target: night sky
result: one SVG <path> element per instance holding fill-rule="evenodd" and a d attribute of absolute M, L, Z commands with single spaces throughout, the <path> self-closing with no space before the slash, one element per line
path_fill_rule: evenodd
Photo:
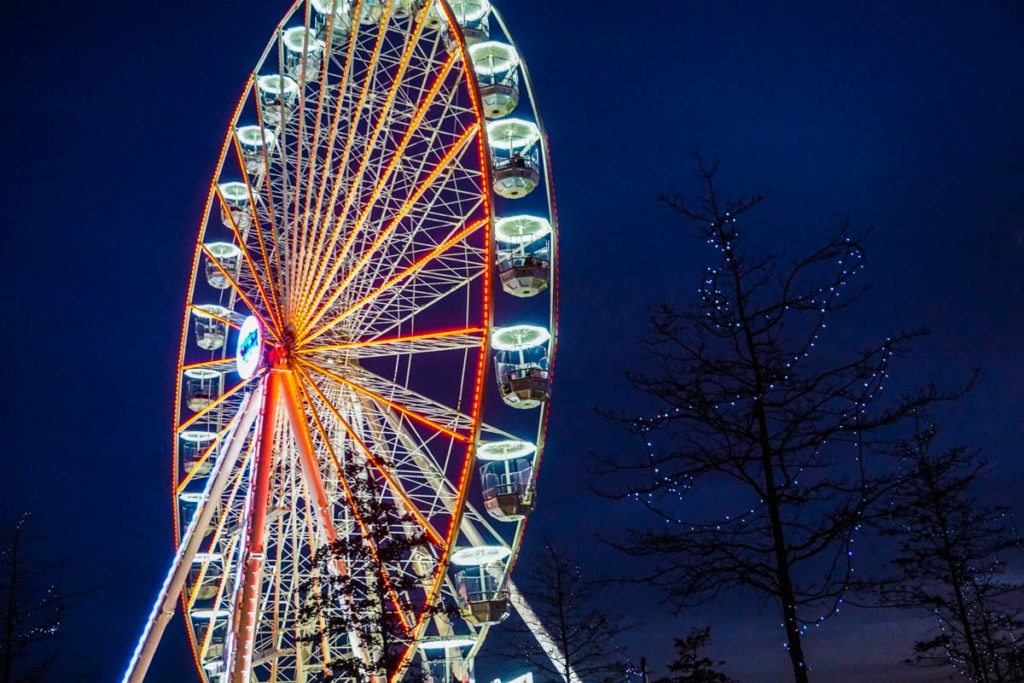
<path fill-rule="evenodd" d="M 873 288 L 825 343 L 846 352 L 889 330 L 928 326 L 934 334 L 894 370 L 898 387 L 934 381 L 954 386 L 979 365 L 985 371 L 975 390 L 944 414 L 947 436 L 981 447 L 992 460 L 991 500 L 1013 504 L 1021 516 L 1024 379 L 1024 92 L 1024 4 L 1017 2 L 683 2 L 645 3 L 496 0 L 528 63 L 551 142 L 560 221 L 561 310 L 555 392 L 540 482 L 540 505 L 528 524 L 525 555 L 544 537 L 563 542 L 594 575 L 625 563 L 586 534 L 649 518 L 588 493 L 587 454 L 641 446 L 596 416 L 594 406 L 628 411 L 639 404 L 621 374 L 643 362 L 637 344 L 649 305 L 690 301 L 703 266 L 715 257 L 656 198 L 661 194 L 694 194 L 692 149 L 723 158 L 722 187 L 727 195 L 765 192 L 769 199 L 742 226 L 754 245 L 785 255 L 813 245 L 848 218 L 855 231 L 873 226 L 864 281 Z M 3 345 L 1 524 L 31 510 L 44 553 L 72 558 L 72 584 L 92 588 L 70 613 L 60 680 L 115 680 L 127 661 L 173 553 L 170 455 L 176 355 L 191 256 L 211 174 L 238 94 L 286 5 L 271 0 L 100 4 L 57 2 L 18 4 L 4 19 L 2 174 L 3 288 L 8 304 Z M 660 595 L 636 595 L 630 653 L 663 663 L 672 638 L 706 622 L 714 626 L 714 651 L 744 683 L 784 680 L 791 674 L 772 606 L 744 594 L 682 616 L 659 610 Z M 933 681 L 937 672 L 916 673 L 898 663 L 927 621 L 898 614 L 843 614 L 807 638 L 806 649 L 814 681 Z M 180 618 L 170 626 L 150 681 L 193 681 Z M 505 674 L 481 657 L 478 681 Z"/>

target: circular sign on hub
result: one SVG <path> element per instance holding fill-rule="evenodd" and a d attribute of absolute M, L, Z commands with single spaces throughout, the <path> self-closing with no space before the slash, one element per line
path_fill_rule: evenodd
<path fill-rule="evenodd" d="M 242 324 L 238 339 L 236 355 L 236 368 L 238 373 L 243 380 L 252 377 L 260 365 L 262 357 L 262 336 L 258 320 L 255 316 L 248 316 Z"/>

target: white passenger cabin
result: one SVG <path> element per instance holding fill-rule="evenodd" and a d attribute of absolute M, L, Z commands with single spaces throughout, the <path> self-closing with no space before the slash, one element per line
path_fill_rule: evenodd
<path fill-rule="evenodd" d="M 257 125 L 239 126 L 236 131 L 236 138 L 242 153 L 244 167 L 247 174 L 252 177 L 262 176 L 276 141 L 276 136 L 274 132 Z"/>
<path fill-rule="evenodd" d="M 293 27 L 284 31 L 282 35 L 282 42 L 284 46 L 286 67 L 289 75 L 299 83 L 303 83 L 318 80 L 320 75 L 321 60 L 324 44 L 317 36 L 316 31 L 303 27 Z"/>
<path fill-rule="evenodd" d="M 518 68 L 520 61 L 514 47 L 504 43 L 493 41 L 484 41 L 469 46 L 469 53 L 478 82 L 484 116 L 490 119 L 500 118 L 510 113 L 517 107 L 519 100 Z"/>
<path fill-rule="evenodd" d="M 536 188 L 540 180 L 540 153 L 539 149 L 540 133 L 538 126 L 532 122 L 515 118 L 492 121 L 487 124 L 487 135 L 490 147 L 493 180 L 495 192 L 504 198 L 515 199 L 524 197 Z"/>
<path fill-rule="evenodd" d="M 195 470 L 195 475 L 206 475 L 210 470 L 214 460 L 212 452 L 204 461 L 204 457 L 213 445 L 217 435 L 213 432 L 197 430 L 188 430 L 180 434 L 181 443 L 180 460 L 183 469 L 186 474 Z"/>
<path fill-rule="evenodd" d="M 350 0 L 311 0 L 310 4 L 314 13 L 313 24 L 319 39 L 326 42 L 330 38 L 336 49 L 339 42 L 347 40 L 352 28 L 352 13 Z"/>
<path fill-rule="evenodd" d="M 490 3 L 486 0 L 449 0 L 449 5 L 454 16 L 455 21 L 461 29 L 466 46 L 470 46 L 489 39 L 489 23 Z"/>
<path fill-rule="evenodd" d="M 505 586 L 505 563 L 511 553 L 507 548 L 499 546 L 476 546 L 457 550 L 452 553 L 451 562 L 453 566 L 462 567 L 456 574 L 454 578 L 457 602 L 463 617 L 469 622 L 477 625 L 494 624 L 504 620 L 508 615 L 509 603 L 508 592 Z"/>
<path fill-rule="evenodd" d="M 289 118 L 295 106 L 299 91 L 297 83 L 289 76 L 281 74 L 260 75 L 256 80 L 256 88 L 260 105 L 260 115 L 262 123 L 266 126 L 277 127 Z"/>
<path fill-rule="evenodd" d="M 204 410 L 214 403 L 222 392 L 222 373 L 208 368 L 192 368 L 184 371 L 183 385 L 184 396 L 187 407 L 194 412 L 198 412 Z"/>
<path fill-rule="evenodd" d="M 204 245 L 207 255 L 205 271 L 208 284 L 213 288 L 222 290 L 230 288 L 232 280 L 237 281 L 240 263 L 241 251 L 235 244 L 224 242 L 215 242 Z"/>
<path fill-rule="evenodd" d="M 517 521 L 523 518 L 533 510 L 535 505 L 534 458 L 537 449 L 533 444 L 516 440 L 479 443 L 477 450 L 477 459 L 484 462 L 479 471 L 482 485 L 482 495 L 486 511 L 493 517 L 503 521 Z"/>
<path fill-rule="evenodd" d="M 214 304 L 205 304 L 192 309 L 194 323 L 196 342 L 201 349 L 209 351 L 220 349 L 224 344 L 227 334 L 227 325 L 225 321 L 229 319 L 230 311 L 224 307 Z"/>
<path fill-rule="evenodd" d="M 250 198 L 248 186 L 244 183 L 236 181 L 231 181 L 217 185 L 221 199 L 220 208 L 221 223 L 230 230 L 236 229 L 244 236 L 252 223 L 252 216 L 250 208 Z"/>
<path fill-rule="evenodd" d="M 504 291 L 514 296 L 523 298 L 534 296 L 548 287 L 550 280 L 550 237 L 552 230 L 550 222 L 545 218 L 527 215 L 518 215 L 499 218 L 495 221 L 495 238 L 497 245 L 497 269 Z"/>
<path fill-rule="evenodd" d="M 496 376 L 501 395 L 506 404 L 516 408 L 525 409 L 537 407 L 549 399 L 550 394 L 547 346 L 550 336 L 547 329 L 529 324 L 495 329 L 492 338 Z"/>

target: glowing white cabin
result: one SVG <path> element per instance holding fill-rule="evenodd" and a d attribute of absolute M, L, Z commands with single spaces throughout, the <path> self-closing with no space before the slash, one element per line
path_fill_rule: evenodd
<path fill-rule="evenodd" d="M 520 119 L 501 119 L 487 123 L 487 134 L 490 148 L 494 189 L 496 193 L 505 198 L 514 199 L 524 197 L 536 188 L 540 180 L 540 131 L 535 123 Z"/>
<path fill-rule="evenodd" d="M 187 407 L 195 413 L 206 409 L 216 401 L 221 392 L 222 373 L 208 368 L 192 368 L 184 371 L 183 388 Z"/>
<path fill-rule="evenodd" d="M 522 519 L 534 509 L 535 501 L 534 468 L 534 457 L 537 449 L 534 444 L 516 440 L 479 443 L 475 456 L 484 463 L 479 470 L 482 487 L 482 495 L 486 511 L 494 518 L 505 521 L 516 521 Z"/>
<path fill-rule="evenodd" d="M 505 328 L 495 328 L 491 344 L 494 354 L 496 377 L 501 395 L 506 404 L 516 408 L 525 409 L 537 407 L 549 399 L 550 394 L 547 346 L 551 336 L 547 329 L 531 325 L 519 325 Z"/>
<path fill-rule="evenodd" d="M 517 107 L 519 99 L 518 68 L 520 61 L 514 47 L 505 43 L 493 41 L 477 42 L 468 49 L 478 83 L 484 115 L 490 119 L 500 118 L 510 113 Z"/>
<path fill-rule="evenodd" d="M 320 74 L 321 60 L 324 44 L 317 36 L 316 31 L 302 27 L 293 27 L 284 31 L 282 35 L 285 62 L 288 73 L 294 80 L 303 83 L 318 79 Z"/>
<path fill-rule="evenodd" d="M 245 170 L 250 176 L 261 176 L 265 170 L 267 160 L 276 140 L 276 134 L 259 125 L 248 125 L 236 128 L 236 138 L 242 153 Z"/>
<path fill-rule="evenodd" d="M 454 580 L 458 605 L 464 618 L 471 623 L 479 625 L 498 623 L 507 617 L 509 605 L 508 593 L 505 584 L 506 561 L 511 553 L 507 548 L 499 546 L 477 546 L 455 550 L 451 555 L 451 565 L 463 568 L 455 574 Z"/>
<path fill-rule="evenodd" d="M 205 271 L 208 284 L 215 289 L 229 289 L 232 280 L 237 281 L 241 255 L 241 251 L 235 244 L 224 242 L 215 242 L 204 245 L 207 252 Z"/>
<path fill-rule="evenodd" d="M 216 350 L 223 347 L 227 334 L 227 321 L 230 314 L 230 310 L 215 304 L 205 304 L 192 309 L 196 339 L 196 343 L 201 349 L 209 351 Z"/>
<path fill-rule="evenodd" d="M 298 85 L 290 76 L 279 74 L 259 76 L 256 80 L 256 88 L 260 105 L 260 116 L 264 125 L 274 127 L 278 126 L 288 119 L 294 109 L 299 90 Z"/>
<path fill-rule="evenodd" d="M 497 258 L 497 269 L 504 291 L 515 296 L 523 298 L 534 296 L 548 287 L 550 280 L 550 237 L 552 230 L 550 222 L 545 218 L 527 215 L 519 215 L 499 218 L 495 222 L 495 235 Z"/>

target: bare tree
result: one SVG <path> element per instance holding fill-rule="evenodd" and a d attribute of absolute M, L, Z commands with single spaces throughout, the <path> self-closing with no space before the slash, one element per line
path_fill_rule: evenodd
<path fill-rule="evenodd" d="M 602 586 L 586 580 L 579 565 L 570 555 L 553 543 L 547 542 L 538 558 L 517 570 L 518 585 L 533 609 L 536 618 L 552 638 L 560 651 L 554 663 L 533 636 L 528 623 L 511 622 L 502 626 L 502 635 L 507 638 L 504 653 L 528 664 L 541 682 L 565 683 L 569 677 L 563 672 L 574 671 L 579 680 L 591 683 L 622 680 L 628 667 L 624 649 L 617 640 L 629 627 L 617 616 L 603 609 L 602 590 L 608 590 L 607 584 Z"/>
<path fill-rule="evenodd" d="M 935 426 L 917 429 L 913 440 L 900 445 L 897 451 L 908 468 L 902 485 L 894 490 L 890 503 L 890 525 L 882 532 L 895 538 L 898 547 L 891 563 L 897 573 L 879 585 L 879 594 L 884 605 L 924 610 L 934 615 L 938 622 L 933 636 L 915 643 L 915 656 L 907 661 L 923 665 L 954 666 L 967 678 L 978 683 L 1001 683 L 1024 680 L 1021 664 L 1024 654 L 1024 582 L 1012 579 L 1006 570 L 1007 557 L 1024 551 L 1024 540 L 1013 526 L 1008 507 L 987 503 L 977 493 L 979 478 L 987 464 L 978 452 L 959 445 L 936 451 L 934 447 Z"/>
<path fill-rule="evenodd" d="M 863 236 L 851 235 L 845 226 L 809 255 L 787 265 L 776 257 L 747 255 L 738 223 L 762 201 L 762 196 L 724 202 L 715 185 L 717 162 L 709 167 L 698 159 L 703 195 L 697 208 L 678 198 L 665 201 L 677 214 L 696 226 L 701 238 L 717 252 L 717 263 L 704 271 L 697 301 L 684 311 L 665 305 L 651 316 L 653 332 L 645 342 L 656 369 L 628 375 L 631 385 L 660 404 L 656 414 L 622 420 L 644 439 L 647 456 L 639 462 L 617 457 L 603 460 L 595 469 L 615 479 L 612 495 L 640 502 L 662 519 L 657 530 L 636 530 L 615 545 L 646 562 L 639 580 L 662 585 L 679 608 L 703 603 L 730 589 L 746 589 L 772 600 L 780 612 L 795 682 L 809 681 L 802 632 L 836 611 L 845 597 L 852 568 L 851 540 L 872 506 L 895 483 L 892 476 L 874 467 L 872 443 L 915 410 L 941 397 L 932 387 L 882 405 L 879 396 L 892 362 L 920 332 L 888 336 L 843 359 L 818 353 L 828 316 L 859 298 L 846 285 L 864 266 Z"/>
<path fill-rule="evenodd" d="M 29 532 L 29 515 L 25 514 L 0 539 L 0 656 L 0 683 L 39 683 L 50 680 L 49 670 L 55 661 L 61 644 L 63 621 L 67 598 L 58 584 L 62 569 L 61 565 L 43 560 L 34 552 L 32 538 Z"/>

